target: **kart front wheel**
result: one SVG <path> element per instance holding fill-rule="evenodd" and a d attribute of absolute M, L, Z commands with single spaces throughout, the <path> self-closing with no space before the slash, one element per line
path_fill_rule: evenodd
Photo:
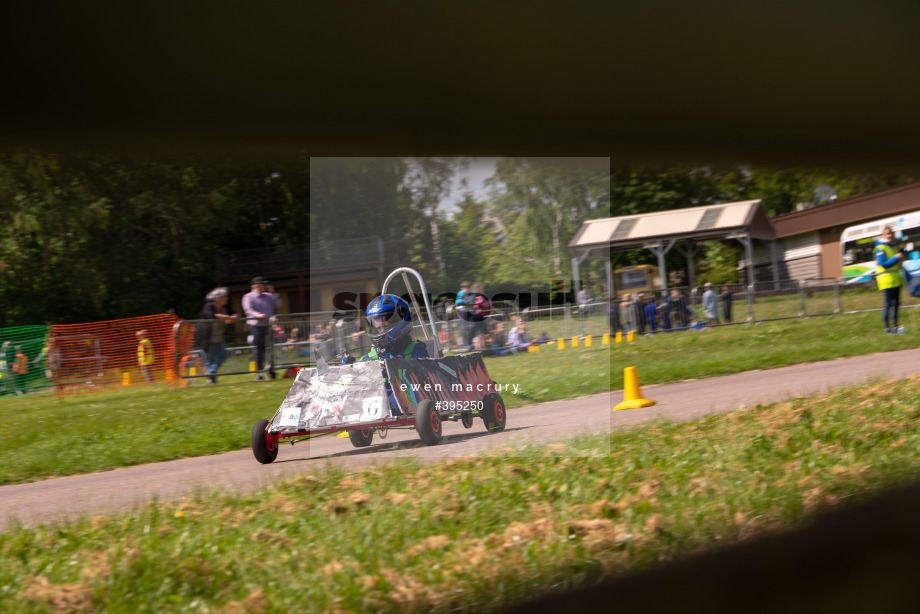
<path fill-rule="evenodd" d="M 263 464 L 270 464 L 277 458 L 279 445 L 277 436 L 270 435 L 267 429 L 269 421 L 265 419 L 260 419 L 254 425 L 252 430 L 251 441 L 253 453 L 257 461 Z"/>
<path fill-rule="evenodd" d="M 372 444 L 374 434 L 372 429 L 363 429 L 359 430 L 352 430 L 348 431 L 348 436 L 353 446 L 357 448 L 366 447 Z"/>
<path fill-rule="evenodd" d="M 420 437 L 421 441 L 427 445 L 436 445 L 442 441 L 442 423 L 434 402 L 428 399 L 424 399 L 417 405 L 415 416 L 415 427 Z"/>
<path fill-rule="evenodd" d="M 502 399 L 500 395 L 496 393 L 489 393 L 483 399 L 483 407 L 481 411 L 481 415 L 484 423 L 488 431 L 493 433 L 504 430 L 506 422 L 506 410 Z"/>

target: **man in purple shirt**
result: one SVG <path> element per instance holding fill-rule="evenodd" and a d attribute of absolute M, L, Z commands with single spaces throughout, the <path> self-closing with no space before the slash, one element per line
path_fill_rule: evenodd
<path fill-rule="evenodd" d="M 262 277 L 254 277 L 251 282 L 251 292 L 243 296 L 242 305 L 252 335 L 255 348 L 255 361 L 259 373 L 256 378 L 258 382 L 266 379 L 263 372 L 266 348 L 270 335 L 270 319 L 281 305 L 280 295 L 276 294 L 273 287 L 268 280 Z M 270 378 L 274 379 L 276 375 L 270 364 L 269 369 Z"/>

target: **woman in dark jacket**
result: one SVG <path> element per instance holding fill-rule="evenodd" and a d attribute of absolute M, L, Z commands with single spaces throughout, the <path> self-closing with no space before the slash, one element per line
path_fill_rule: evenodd
<path fill-rule="evenodd" d="M 214 321 L 201 323 L 202 328 L 201 345 L 207 356 L 205 370 L 210 384 L 217 384 L 216 373 L 226 358 L 225 327 L 235 321 L 239 317 L 228 305 L 229 294 L 226 287 L 217 287 L 206 296 L 206 302 L 200 314 L 200 319 Z"/>

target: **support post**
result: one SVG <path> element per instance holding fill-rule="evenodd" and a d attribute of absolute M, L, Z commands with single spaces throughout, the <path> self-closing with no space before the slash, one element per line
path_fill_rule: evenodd
<path fill-rule="evenodd" d="M 659 241 L 655 243 L 648 243 L 643 246 L 653 252 L 658 257 L 658 266 L 661 278 L 661 290 L 668 290 L 667 272 L 664 257 L 674 245 L 677 239 L 671 239 L 667 242 Z"/>
<path fill-rule="evenodd" d="M 694 242 L 685 244 L 683 246 L 679 246 L 680 252 L 684 255 L 687 262 L 688 276 L 687 285 L 690 287 L 695 287 L 696 283 L 695 272 L 695 265 L 694 258 L 698 248 L 698 244 Z"/>

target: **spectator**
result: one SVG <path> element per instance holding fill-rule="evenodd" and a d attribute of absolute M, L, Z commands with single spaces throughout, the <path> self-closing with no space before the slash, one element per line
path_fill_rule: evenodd
<path fill-rule="evenodd" d="M 671 289 L 668 301 L 668 309 L 672 326 L 679 329 L 686 328 L 689 324 L 691 318 L 691 314 L 685 299 L 678 289 Z"/>
<path fill-rule="evenodd" d="M 669 304 L 667 298 L 662 298 L 657 305 L 657 320 L 661 330 L 670 332 L 672 328 L 671 320 L 670 319 Z"/>
<path fill-rule="evenodd" d="M 300 343 L 302 340 L 300 329 L 297 327 L 292 328 L 288 337 L 285 343 L 295 344 Z"/>
<path fill-rule="evenodd" d="M 620 301 L 615 297 L 610 297 L 608 307 L 608 316 L 611 330 L 611 334 L 615 335 L 617 333 L 622 331 L 623 329 L 620 317 Z"/>
<path fill-rule="evenodd" d="M 27 377 L 29 368 L 27 356 L 24 353 L 21 345 L 15 346 L 15 354 L 12 366 L 15 387 L 17 396 L 25 394 Z"/>
<path fill-rule="evenodd" d="M 147 383 L 154 383 L 154 378 L 151 369 L 155 359 L 153 344 L 148 337 L 148 333 L 146 329 L 135 332 L 138 340 L 137 352 L 138 366 L 144 378 Z"/>
<path fill-rule="evenodd" d="M 657 330 L 657 308 L 653 295 L 646 297 L 644 306 L 642 306 L 642 312 L 648 334 L 654 334 Z"/>
<path fill-rule="evenodd" d="M 511 329 L 508 340 L 508 349 L 503 352 L 503 354 L 514 354 L 519 352 L 531 344 L 524 319 L 521 317 L 516 318 L 516 326 Z"/>
<path fill-rule="evenodd" d="M 591 293 L 584 284 L 581 284 L 580 290 L 577 293 L 576 300 L 580 317 L 584 317 L 588 315 L 589 304 L 591 303 L 592 299 Z"/>
<path fill-rule="evenodd" d="M 487 319 L 490 314 L 491 308 L 491 304 L 485 294 L 485 288 L 483 282 L 477 282 L 471 285 L 472 299 L 471 309 L 472 315 L 472 335 L 488 333 L 488 323 Z"/>
<path fill-rule="evenodd" d="M 875 274 L 878 287 L 884 294 L 883 313 L 883 320 L 886 333 L 902 333 L 903 329 L 898 325 L 898 314 L 902 282 L 900 272 L 900 264 L 904 255 L 893 248 L 894 232 L 890 226 L 886 226 L 883 230 L 882 235 L 875 244 L 873 253 L 878 266 Z"/>
<path fill-rule="evenodd" d="M 709 326 L 713 326 L 718 324 L 718 297 L 716 293 L 713 289 L 711 282 L 704 283 L 704 292 L 702 298 L 702 305 L 704 317 L 706 318 Z"/>
<path fill-rule="evenodd" d="M 216 373 L 227 357 L 225 336 L 226 326 L 236 321 L 238 316 L 229 305 L 229 293 L 227 287 L 219 287 L 212 290 L 206 297 L 206 302 L 199 316 L 203 320 L 210 321 L 204 323 L 204 332 L 200 346 L 206 354 L 205 369 L 210 384 L 217 384 Z"/>
<path fill-rule="evenodd" d="M 623 331 L 627 333 L 636 330 L 636 324 L 635 311 L 633 308 L 632 302 L 628 293 L 623 295 L 624 296 L 620 304 L 620 311 L 623 316 Z"/>
<path fill-rule="evenodd" d="M 501 351 L 501 345 L 495 341 L 494 337 L 490 334 L 485 336 L 485 340 L 484 344 L 486 348 L 484 354 L 491 356 L 499 355 Z"/>
<path fill-rule="evenodd" d="M 262 381 L 266 380 L 264 372 L 265 357 L 270 339 L 270 319 L 281 305 L 281 297 L 274 292 L 274 288 L 265 277 L 254 277 L 251 282 L 251 291 L 242 297 L 242 305 L 252 337 L 252 343 L 255 348 L 255 361 L 258 373 L 255 381 Z M 269 375 L 273 380 L 276 376 L 273 367 L 270 363 L 269 368 Z"/>
<path fill-rule="evenodd" d="M 724 322 L 727 324 L 732 322 L 733 293 L 728 285 L 723 285 L 720 297 Z"/>
<path fill-rule="evenodd" d="M 40 353 L 33 362 L 44 366 L 44 372 L 49 381 L 54 384 L 56 391 L 58 388 L 58 375 L 60 368 L 62 357 L 55 338 L 49 336 Z"/>
<path fill-rule="evenodd" d="M 634 313 L 635 325 L 637 334 L 641 335 L 645 333 L 644 302 L 644 295 L 642 292 L 638 292 L 633 295 L 633 299 L 631 301 L 631 307 Z"/>
<path fill-rule="evenodd" d="M 548 336 L 548 332 L 544 331 L 541 336 L 541 337 L 534 342 L 537 344 L 543 344 L 550 343 L 551 339 Z"/>
<path fill-rule="evenodd" d="M 325 326 L 322 324 L 317 324 L 309 337 L 311 349 L 314 354 L 325 356 L 325 345 L 327 338 L 325 331 Z"/>
<path fill-rule="evenodd" d="M 500 319 L 493 319 L 491 322 L 491 328 L 490 333 L 494 343 L 500 346 L 504 346 L 507 341 L 507 334 L 506 325 L 504 321 Z"/>
<path fill-rule="evenodd" d="M 435 318 L 439 321 L 447 321 L 448 317 L 448 311 L 447 311 L 450 301 L 446 295 L 442 294 L 438 298 L 433 307 Z"/>
<path fill-rule="evenodd" d="M 469 310 L 472 304 L 474 298 L 470 289 L 471 283 L 468 281 L 462 281 L 460 285 L 460 290 L 457 295 L 455 301 L 455 307 L 459 321 L 462 343 L 468 350 L 472 345 L 472 323 L 469 318 Z"/>

